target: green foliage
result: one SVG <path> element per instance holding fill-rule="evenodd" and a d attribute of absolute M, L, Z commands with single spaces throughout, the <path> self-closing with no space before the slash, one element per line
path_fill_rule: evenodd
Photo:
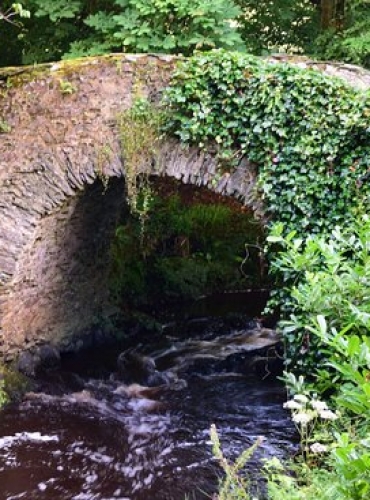
<path fill-rule="evenodd" d="M 303 70 L 283 64 L 278 65 L 237 53 L 215 51 L 204 54 L 200 54 L 180 63 L 166 96 L 166 105 L 170 112 L 166 127 L 184 142 L 217 149 L 221 160 L 235 162 L 244 155 L 259 167 L 260 190 L 266 205 L 267 215 L 284 223 L 287 231 L 294 229 L 299 233 L 329 231 L 335 224 L 348 222 L 357 211 L 362 202 L 367 204 L 368 188 L 366 182 L 370 158 L 369 124 L 370 100 L 368 95 L 357 92 L 342 82 L 312 70 Z"/>
<path fill-rule="evenodd" d="M 219 462 L 224 473 L 224 477 L 221 482 L 217 498 L 217 500 L 251 500 L 252 498 L 249 493 L 249 481 L 247 475 L 243 469 L 248 462 L 258 446 L 262 443 L 262 439 L 258 439 L 256 443 L 241 453 L 241 455 L 233 463 L 224 456 L 217 431 L 216 426 L 213 424 L 210 431 L 210 435 L 213 447 L 213 453 L 215 457 Z"/>
<path fill-rule="evenodd" d="M 8 401 L 8 397 L 6 392 L 5 391 L 5 383 L 3 379 L 0 379 L 0 409 Z"/>
<path fill-rule="evenodd" d="M 329 329 L 324 316 L 319 315 L 316 320 L 312 320 L 311 325 L 307 325 L 308 329 L 318 337 L 325 350 L 325 364 L 313 374 L 315 378 L 315 384 L 318 389 L 330 391 L 336 406 L 343 415 L 347 415 L 351 418 L 356 417 L 356 426 L 358 430 L 364 428 L 369 431 L 370 405 L 370 338 L 365 334 L 361 336 L 354 334 L 349 335 L 350 325 L 339 331 L 333 327 Z"/>
<path fill-rule="evenodd" d="M 275 458 L 265 462 L 265 472 L 267 480 L 268 498 L 272 500 L 283 498 L 287 500 L 313 500 L 317 497 L 321 500 L 364 500 L 369 497 L 370 487 L 370 466 L 369 417 L 368 413 L 363 416 L 364 426 L 359 426 L 357 418 L 348 418 L 345 413 L 333 412 L 328 409 L 326 403 L 305 395 L 296 395 L 293 399 L 287 402 L 284 406 L 293 412 L 293 419 L 299 429 L 301 438 L 302 454 L 301 460 L 285 465 Z M 332 382 L 332 387 L 339 393 L 332 398 L 331 404 L 337 405 L 339 396 L 342 392 L 343 386 L 335 378 Z M 336 357 L 339 362 L 338 352 L 343 352 L 343 346 L 338 338 L 333 343 L 338 342 L 337 349 L 332 350 L 332 360 Z M 322 428 L 321 421 L 319 428 L 315 428 L 317 416 L 328 423 L 335 422 L 328 428 Z M 353 372 L 355 379 L 359 377 L 360 373 L 356 368 Z M 324 323 L 321 318 L 319 328 L 323 328 Z M 352 348 L 351 356 L 355 353 Z M 309 445 L 310 441 L 314 444 Z"/>
<path fill-rule="evenodd" d="M 27 0 L 27 6 L 31 13 L 31 18 L 23 23 L 23 27 L 20 33 L 8 35 L 9 42 L 12 44 L 13 58 L 12 64 L 32 64 L 61 59 L 62 56 L 69 48 L 70 43 L 76 38 L 87 36 L 87 27 L 84 26 L 81 18 L 86 7 L 87 1 L 76 1 L 68 2 L 61 0 Z"/>
<path fill-rule="evenodd" d="M 2 20 L 12 24 L 16 24 L 17 26 L 17 22 L 13 20 L 17 16 L 18 16 L 22 18 L 28 18 L 30 17 L 30 13 L 28 10 L 24 9 L 21 3 L 12 3 L 10 7 L 0 10 L 0 20 Z"/>
<path fill-rule="evenodd" d="M 240 263 L 243 259 L 245 250 L 245 239 L 250 238 L 252 244 L 263 237 L 262 232 L 251 219 L 249 215 L 231 210 L 229 207 L 198 202 L 191 204 L 185 203 L 179 195 L 161 196 L 156 193 L 153 186 L 151 200 L 143 234 L 138 213 L 131 214 L 117 230 L 115 242 L 112 247 L 112 287 L 117 300 L 126 300 L 136 306 L 154 300 L 157 304 L 161 301 L 191 299 L 224 289 L 248 286 L 260 278 L 255 274 L 259 264 L 259 257 L 253 254 L 240 272 Z M 138 204 L 139 212 L 143 201 L 143 194 L 141 190 L 138 194 Z"/>
<path fill-rule="evenodd" d="M 28 0 L 27 6 L 32 14 L 30 19 L 25 21 L 21 33 L 7 26 L 6 33 L 11 45 L 0 50 L 0 64 L 32 63 L 89 55 L 95 55 L 113 52 L 150 52 L 191 54 L 195 50 L 206 50 L 217 47 L 244 50 L 244 45 L 237 30 L 236 19 L 242 11 L 230 0 L 180 0 L 175 2 L 171 0 L 113 0 L 99 0 L 92 2 L 88 0 L 74 0 L 68 2 L 64 0 Z"/>
<path fill-rule="evenodd" d="M 357 419 L 348 419 L 343 412 L 340 418 L 329 431 L 323 432 L 322 427 L 317 430 L 312 423 L 316 418 L 315 413 L 329 421 L 338 419 L 339 411 L 335 413 L 329 410 L 324 402 L 298 395 L 286 403 L 285 407 L 291 409 L 293 413 L 293 419 L 299 427 L 302 450 L 302 460 L 285 466 L 277 458 L 265 462 L 265 472 L 268 483 L 268 498 L 272 500 L 283 498 L 287 500 L 313 500 L 317 497 L 321 500 L 364 500 L 369 497 L 370 487 L 370 443 L 368 438 L 369 426 L 367 413 L 367 424 L 363 429 L 359 428 Z M 341 393 L 342 387 L 335 379 L 331 386 Z M 334 406 L 338 401 L 337 395 L 331 399 Z M 314 443 L 307 447 L 311 436 Z M 360 371 L 355 371 L 357 377 Z M 322 444 L 323 439 L 326 444 Z"/>
<path fill-rule="evenodd" d="M 138 52 L 158 52 L 190 54 L 196 49 L 208 49 L 216 47 L 234 48 L 242 43 L 235 28 L 230 23 L 240 12 L 231 0 L 179 0 L 175 2 L 171 0 L 114 0 L 116 13 L 112 15 L 102 11 L 88 17 L 84 22 L 96 32 L 96 41 L 110 51 L 120 50 Z M 88 45 L 87 50 L 91 52 L 91 44 Z M 72 46 L 72 54 L 76 47 Z M 77 48 L 81 51 L 81 44 Z"/>
<path fill-rule="evenodd" d="M 340 60 L 370 66 L 370 4 L 368 0 L 341 0 L 321 1 L 303 0 L 299 2 L 292 0 L 282 0 L 273 2 L 268 0 L 240 0 L 236 2 L 242 7 L 242 14 L 238 20 L 240 32 L 249 51 L 255 54 L 265 54 L 273 51 L 293 53 L 302 52 L 319 58 Z"/>
<path fill-rule="evenodd" d="M 276 458 L 265 462 L 264 472 L 267 480 L 268 500 L 350 500 L 350 498 L 342 495 L 337 485 L 342 481 L 335 473 L 324 468 L 311 468 L 303 464 L 291 464 L 287 467 Z"/>
<path fill-rule="evenodd" d="M 111 258 L 112 262 L 111 275 L 111 286 L 112 292 L 117 301 L 123 299 L 129 303 L 136 305 L 138 301 L 146 301 L 147 272 L 145 260 L 138 258 L 140 252 L 140 248 L 138 243 L 140 236 L 137 232 L 137 228 L 129 223 L 127 225 L 117 228 L 115 241 L 113 243 L 111 249 Z"/>
<path fill-rule="evenodd" d="M 20 39 L 24 31 L 23 27 L 30 22 L 30 11 L 24 8 L 22 4 L 18 3 L 13 3 L 12 0 L 2 0 L 0 7 L 0 35 L 1 39 L 0 50 L 0 66 L 19 64 L 21 61 L 21 57 L 22 43 Z"/>
<path fill-rule="evenodd" d="M 338 436 L 330 455 L 325 456 L 325 463 L 323 467 L 323 459 L 317 456 L 317 463 L 311 454 L 309 462 L 304 461 L 285 464 L 275 457 L 264 461 L 263 473 L 267 481 L 267 496 L 257 497 L 272 500 L 326 500 L 367 500 L 369 493 L 370 466 L 369 443 L 367 439 L 357 443 L 350 442 L 346 433 Z M 252 498 L 249 492 L 250 484 L 244 468 L 260 441 L 244 451 L 233 463 L 225 457 L 222 451 L 216 428 L 212 424 L 211 431 L 211 437 L 214 455 L 218 460 L 224 473 L 224 477 L 220 484 L 217 500 L 248 500 Z M 252 499 L 257 500 L 256 495 Z"/>
<path fill-rule="evenodd" d="M 284 313 L 291 316 L 280 324 L 287 344 L 287 363 L 302 367 L 314 367 L 324 354 L 316 336 L 312 335 L 306 327 L 316 315 L 323 315 L 331 328 L 362 336 L 368 332 L 370 324 L 370 304 L 368 296 L 370 273 L 370 256 L 369 251 L 370 231 L 370 218 L 364 215 L 355 224 L 343 229 L 335 227 L 329 236 L 310 236 L 305 239 L 296 238 L 294 232 L 283 238 L 281 224 L 276 225 L 268 239 L 270 243 L 282 245 L 282 250 L 277 253 L 271 263 L 272 272 L 278 274 L 284 287 L 283 291 L 279 296 L 279 300 L 284 299 Z"/>
<path fill-rule="evenodd" d="M 321 490 L 319 499 L 366 500 L 370 493 L 370 443 L 368 438 L 370 430 L 370 340 L 368 335 L 370 323 L 369 296 L 370 256 L 370 221 L 367 215 L 360 218 L 357 223 L 344 229 L 336 227 L 330 236 L 310 236 L 305 241 L 294 239 L 294 233 L 282 239 L 280 227 L 270 238 L 271 242 L 284 244 L 285 250 L 277 254 L 274 265 L 289 285 L 286 290 L 291 296 L 290 308 L 292 312 L 289 319 L 281 323 L 289 348 L 296 356 L 295 363 L 310 374 L 312 390 L 330 397 L 330 405 L 336 408 L 336 415 L 340 415 L 335 432 L 331 432 L 330 452 L 315 463 L 310 455 L 311 464 L 306 462 L 294 466 L 295 478 L 283 471 L 269 478 L 269 487 L 273 493 L 271 498 L 278 498 L 278 493 L 288 499 L 312 498 Z M 289 387 L 297 387 L 307 395 L 301 378 L 288 374 Z M 308 441 L 303 434 L 303 445 Z M 293 412 L 301 411 L 292 407 Z"/>
<path fill-rule="evenodd" d="M 2 37 L 8 41 L 0 47 L 0 65 L 31 64 L 61 59 L 69 50 L 71 43 L 81 40 L 85 40 L 94 33 L 84 22 L 88 16 L 104 8 L 108 12 L 112 13 L 114 7 L 111 1 L 105 0 L 74 0 L 70 1 L 62 0 L 27 0 L 25 4 L 30 13 L 30 19 L 22 19 L 21 30 L 9 25 L 2 31 Z M 6 7 L 10 3 L 5 0 Z"/>
<path fill-rule="evenodd" d="M 153 51 L 158 52 L 191 54 L 195 49 L 206 50 L 217 47 L 247 51 L 258 55 L 274 52 L 304 53 L 319 57 L 338 59 L 369 65 L 369 28 L 370 16 L 368 0 L 334 0 L 324 2 L 329 6 L 329 17 L 323 23 L 324 11 L 319 0 L 275 0 L 178 0 L 93 0 L 26 0 L 27 11 L 19 3 L 13 4 L 11 0 L 3 0 L 1 10 L 4 19 L 10 21 L 2 25 L 2 39 L 8 40 L 0 48 L 0 65 L 35 63 L 69 57 L 126 51 L 141 52 Z M 22 23 L 14 20 L 23 16 Z"/>
<path fill-rule="evenodd" d="M 153 271 L 152 278 L 157 284 L 158 290 L 161 290 L 162 299 L 166 297 L 173 300 L 191 300 L 202 296 L 206 290 L 217 288 L 211 285 L 215 277 L 221 282 L 223 276 L 217 276 L 217 270 L 209 263 L 205 263 L 203 259 L 198 258 L 186 259 L 179 257 L 164 257 L 156 262 Z"/>
<path fill-rule="evenodd" d="M 249 51 L 254 54 L 264 54 L 275 51 L 281 51 L 293 53 L 307 51 L 318 32 L 318 10 L 311 0 L 303 0 L 299 2 L 295 0 L 281 0 L 277 1 L 263 0 L 238 0 L 237 3 L 242 9 L 242 14 L 238 17 L 239 30 L 246 45 Z"/>
<path fill-rule="evenodd" d="M 368 338 L 360 340 L 355 336 L 348 337 L 345 332 L 328 331 L 324 318 L 319 316 L 315 328 L 323 343 L 329 347 L 327 366 L 331 370 L 324 375 L 325 369 L 318 370 L 315 387 L 320 389 L 323 376 L 328 383 L 324 386 L 332 392 L 331 403 L 338 409 L 335 413 L 327 409 L 326 403 L 298 395 L 284 405 L 293 411 L 293 419 L 299 427 L 302 450 L 302 461 L 291 464 L 286 468 L 276 459 L 266 463 L 269 498 L 276 499 L 283 497 L 288 500 L 313 499 L 318 494 L 320 499 L 367 500 L 370 492 L 370 467 L 369 410 L 370 406 L 368 374 L 370 355 Z M 315 417 L 313 410 L 326 420 L 335 422 L 330 428 L 323 431 L 322 425 L 318 430 L 314 428 Z M 307 447 L 310 439 L 315 443 Z"/>
<path fill-rule="evenodd" d="M 345 15 L 339 27 L 334 24 L 322 33 L 315 41 L 315 45 L 313 49 L 318 57 L 322 57 L 330 59 L 342 60 L 370 67 L 370 4 L 369 0 L 352 0 L 345 2 Z"/>
<path fill-rule="evenodd" d="M 29 382 L 26 377 L 25 377 L 17 371 L 6 365 L 0 364 L 0 408 L 10 401 L 20 399 L 29 388 Z"/>
<path fill-rule="evenodd" d="M 347 500 L 367 500 L 370 495 L 370 440 L 367 438 L 354 441 L 352 437 L 347 433 L 343 432 L 338 438 L 336 446 L 332 454 L 332 466 L 336 472 L 338 487 L 338 493 Z"/>
<path fill-rule="evenodd" d="M 40 17 L 47 16 L 51 21 L 55 23 L 59 22 L 63 19 L 74 19 L 76 15 L 80 13 L 84 2 L 80 0 L 70 0 L 67 2 L 64 0 L 36 0 L 37 9 L 35 13 L 36 17 Z"/>
<path fill-rule="evenodd" d="M 276 459 L 267 463 L 265 467 L 266 476 L 268 481 L 268 500 L 275 500 L 318 500 L 367 500 L 369 496 L 369 458 L 368 447 L 350 444 L 338 446 L 328 464 L 329 468 L 323 467 L 309 467 L 304 464 L 285 466 Z"/>

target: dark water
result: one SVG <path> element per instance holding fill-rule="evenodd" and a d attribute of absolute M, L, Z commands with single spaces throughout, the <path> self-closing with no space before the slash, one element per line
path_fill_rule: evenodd
<path fill-rule="evenodd" d="M 158 339 L 145 347 L 146 354 L 152 354 L 161 370 L 169 370 L 176 375 L 174 382 L 164 387 L 146 389 L 135 384 L 124 384 L 114 376 L 98 377 L 79 362 L 42 381 L 37 392 L 29 394 L 24 401 L 0 412 L 0 499 L 37 499 L 162 500 L 207 499 L 216 491 L 220 470 L 212 455 L 209 431 L 211 424 L 216 424 L 226 457 L 235 457 L 261 435 L 265 438 L 249 466 L 253 478 L 261 458 L 286 455 L 293 450 L 294 431 L 282 406 L 285 396 L 283 387 L 274 379 L 257 377 L 243 370 L 243 361 L 254 342 L 268 342 L 266 332 L 230 330 L 213 334 L 208 324 L 202 332 L 199 323 L 190 341 L 162 333 L 162 347 L 158 349 Z M 101 373 L 101 367 L 96 366 L 96 373 Z"/>

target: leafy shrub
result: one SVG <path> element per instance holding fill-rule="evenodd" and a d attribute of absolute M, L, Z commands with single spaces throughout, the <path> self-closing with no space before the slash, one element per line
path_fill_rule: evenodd
<path fill-rule="evenodd" d="M 158 260 L 152 274 L 152 278 L 156 283 L 156 285 L 167 298 L 187 300 L 196 298 L 202 295 L 207 288 L 209 290 L 210 271 L 202 260 L 194 259 L 183 259 L 179 257 L 173 257 L 169 258 L 163 258 Z"/>
<path fill-rule="evenodd" d="M 367 500 L 370 495 L 370 442 L 368 438 L 355 440 L 347 433 L 343 433 L 338 437 L 338 441 L 333 451 L 331 465 L 336 473 L 338 488 L 338 493 L 347 500 Z"/>
<path fill-rule="evenodd" d="M 341 445 L 334 449 L 325 466 L 315 467 L 310 467 L 304 463 L 284 465 L 277 458 L 266 462 L 264 468 L 267 481 L 268 500 L 312 500 L 368 500 L 370 482 L 369 471 L 369 448 L 352 444 L 347 441 L 347 445 Z"/>
<path fill-rule="evenodd" d="M 291 362 L 295 359 L 294 367 L 299 367 L 310 374 L 312 389 L 330 397 L 330 405 L 336 408 L 336 415 L 340 415 L 335 431 L 330 433 L 330 452 L 323 461 L 319 460 L 320 468 L 304 463 L 295 467 L 297 477 L 292 479 L 285 472 L 272 478 L 270 486 L 276 495 L 281 494 L 287 499 L 312 498 L 322 489 L 319 499 L 366 500 L 370 493 L 370 443 L 368 438 L 370 430 L 370 340 L 368 334 L 370 325 L 369 296 L 370 256 L 370 218 L 364 215 L 353 225 L 345 229 L 335 228 L 330 236 L 311 236 L 305 240 L 295 238 L 293 233 L 283 238 L 279 226 L 270 238 L 270 243 L 282 243 L 286 249 L 277 255 L 273 265 L 287 283 L 286 293 L 291 297 L 290 307 L 292 312 L 289 319 L 281 323 L 286 339 Z M 290 386 L 299 385 L 299 391 L 303 390 L 302 379 L 289 375 Z M 301 433 L 303 447 L 311 436 Z"/>
<path fill-rule="evenodd" d="M 29 380 L 17 371 L 6 365 L 0 363 L 0 408 L 4 405 L 11 400 L 16 400 L 21 399 L 24 394 L 29 388 Z"/>
<path fill-rule="evenodd" d="M 312 468 L 306 461 L 312 440 L 315 436 L 314 425 L 322 415 L 309 403 L 301 404 L 295 416 L 296 423 L 300 425 L 304 460 L 295 470 L 296 476 L 281 470 L 269 469 L 269 498 L 343 500 L 369 498 L 369 478 L 367 434 L 369 417 L 370 344 L 367 337 L 370 325 L 369 294 L 370 261 L 369 257 L 370 225 L 368 216 L 361 217 L 369 208 L 370 125 L 370 96 L 354 90 L 342 82 L 314 71 L 273 64 L 240 54 L 219 51 L 195 56 L 180 64 L 165 98 L 169 113 L 166 128 L 183 141 L 216 151 L 219 157 L 220 168 L 233 169 L 244 156 L 259 167 L 260 190 L 269 218 L 280 223 L 270 226 L 271 266 L 283 288 L 278 295 L 285 319 L 281 324 L 285 339 L 288 365 L 311 374 L 316 389 L 332 395 L 332 407 L 342 410 L 344 422 L 353 430 L 346 443 L 344 430 L 338 425 L 338 434 L 330 433 L 332 452 L 324 462 L 324 469 Z M 220 498 L 246 498 L 246 489 L 225 463 L 226 478 L 220 489 Z M 284 248 L 274 255 L 275 244 Z M 312 322 L 317 315 L 327 321 Z M 337 418 L 337 414 L 326 409 L 327 414 Z"/>
<path fill-rule="evenodd" d="M 301 440 L 302 455 L 300 460 L 283 465 L 278 459 L 267 460 L 264 467 L 268 488 L 268 499 L 275 500 L 282 498 L 289 500 L 313 500 L 317 497 L 321 500 L 365 500 L 369 497 L 370 487 L 370 442 L 368 438 L 369 428 L 369 401 L 367 405 L 367 411 L 364 417 L 365 426 L 359 427 L 358 419 L 348 418 L 345 414 L 329 410 L 325 402 L 304 394 L 299 394 L 283 405 L 292 411 L 294 421 L 298 428 Z M 341 409 L 337 399 L 347 395 L 350 406 L 356 401 L 356 386 L 361 371 L 352 370 L 355 377 L 353 385 L 355 394 L 351 396 L 335 378 L 331 385 L 337 392 L 330 402 Z M 332 359 L 338 359 L 338 352 L 334 349 L 332 353 Z M 323 427 L 323 422 L 328 423 Z"/>
<path fill-rule="evenodd" d="M 329 388 L 336 405 L 342 413 L 356 416 L 358 429 L 362 420 L 369 427 L 370 407 L 370 341 L 366 331 L 360 336 L 351 332 L 351 324 L 339 331 L 334 327 L 328 328 L 327 322 L 323 316 L 319 315 L 316 321 L 312 321 L 307 327 L 313 334 L 317 335 L 325 353 L 325 365 L 314 373 L 317 387 L 323 390 Z"/>
<path fill-rule="evenodd" d="M 282 236 L 282 225 L 276 224 L 268 239 L 270 244 L 281 244 L 283 249 L 276 253 L 271 263 L 271 270 L 279 276 L 284 287 L 279 299 L 285 300 L 284 313 L 290 317 L 280 323 L 287 346 L 287 364 L 303 368 L 315 368 L 319 359 L 325 356 L 322 340 L 310 330 L 306 328 L 318 314 L 325 317 L 330 329 L 334 328 L 350 334 L 366 335 L 370 326 L 370 304 L 369 297 L 370 275 L 370 220 L 368 216 L 364 216 L 355 223 L 345 229 L 336 226 L 329 236 L 312 235 L 304 239 L 296 237 L 296 233 L 292 232 L 286 237 Z"/>

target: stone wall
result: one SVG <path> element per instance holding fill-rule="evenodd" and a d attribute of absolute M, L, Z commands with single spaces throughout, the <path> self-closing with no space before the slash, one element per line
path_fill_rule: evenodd
<path fill-rule="evenodd" d="M 10 341 L 3 346 L 9 356 L 16 346 L 32 347 L 35 342 L 52 342 L 61 346 L 68 347 L 69 336 L 76 332 L 82 332 L 86 327 L 109 313 L 108 287 L 109 255 L 109 245 L 120 215 L 124 198 L 124 180 L 111 181 L 107 189 L 98 181 L 73 197 L 67 200 L 51 214 L 45 215 L 35 229 L 32 239 L 17 266 L 17 271 L 12 283 L 11 290 L 2 308 L 2 325 L 5 332 L 13 332 Z"/>
<path fill-rule="evenodd" d="M 0 131 L 0 155 L 0 354 L 10 360 L 22 349 L 46 342 L 65 345 L 72 335 L 82 331 L 109 306 L 105 284 L 107 277 L 107 245 L 124 197 L 124 181 L 115 180 L 125 177 L 116 125 L 117 114 L 131 104 L 133 97 L 139 95 L 157 100 L 170 77 L 175 61 L 174 57 L 149 55 L 110 55 L 102 57 L 23 68 L 8 68 L 0 71 Z M 184 149 L 176 142 L 170 141 L 162 146 L 158 163 L 152 174 L 172 176 L 186 183 L 206 186 L 215 191 L 238 199 L 252 208 L 258 217 L 262 214 L 261 205 L 253 195 L 257 172 L 244 160 L 234 173 L 216 177 L 216 159 L 194 148 Z M 370 86 L 369 74 L 358 72 L 361 85 Z M 294 64 L 308 64 L 307 60 L 297 59 Z M 319 69 L 330 72 L 334 71 L 331 65 Z M 107 191 L 99 180 L 109 181 Z M 352 79 L 354 69 L 339 70 L 350 74 Z"/>

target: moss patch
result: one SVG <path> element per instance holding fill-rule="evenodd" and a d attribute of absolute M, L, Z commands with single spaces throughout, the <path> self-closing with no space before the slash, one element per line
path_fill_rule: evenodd
<path fill-rule="evenodd" d="M 2 390 L 6 400 L 16 400 L 20 399 L 25 392 L 29 389 L 29 380 L 24 375 L 8 366 L 0 365 L 0 380 L 2 387 L 0 385 L 0 392 Z"/>

